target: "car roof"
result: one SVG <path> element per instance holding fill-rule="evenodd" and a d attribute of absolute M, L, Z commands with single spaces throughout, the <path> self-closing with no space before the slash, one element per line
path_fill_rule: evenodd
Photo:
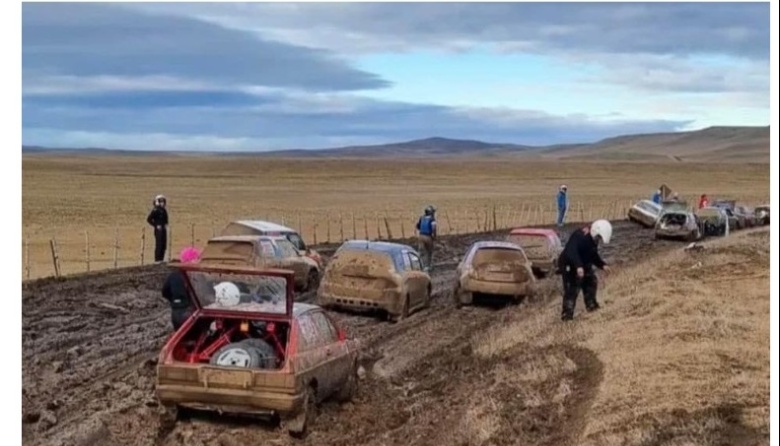
<path fill-rule="evenodd" d="M 521 227 L 519 228 L 515 228 L 511 230 L 510 235 L 535 235 L 554 236 L 558 235 L 556 231 L 552 229 L 546 228 L 529 228 Z"/>
<path fill-rule="evenodd" d="M 207 242 L 214 241 L 222 241 L 245 242 L 253 242 L 264 239 L 273 240 L 276 238 L 272 236 L 258 235 L 224 235 L 210 238 Z"/>
<path fill-rule="evenodd" d="M 501 248 L 512 249 L 520 251 L 523 251 L 522 247 L 514 243 L 503 241 L 478 241 L 471 245 L 470 249 L 495 248 Z"/>
<path fill-rule="evenodd" d="M 267 231 L 272 232 L 276 231 L 281 232 L 287 232 L 298 233 L 294 229 L 271 222 L 260 220 L 238 220 L 233 222 L 233 223 L 242 225 L 260 231 Z"/>
<path fill-rule="evenodd" d="M 182 269 L 186 271 L 196 271 L 222 272 L 249 273 L 259 275 L 264 275 L 261 273 L 268 273 L 276 275 L 289 276 L 293 275 L 294 271 L 287 269 L 276 268 L 258 267 L 243 265 L 200 265 L 197 263 L 184 263 L 175 262 L 168 264 L 168 267 Z"/>
<path fill-rule="evenodd" d="M 397 253 L 401 251 L 406 250 L 416 253 L 416 250 L 410 246 L 404 244 L 389 242 L 361 240 L 350 240 L 343 243 L 339 249 L 360 250 L 366 250 L 377 251 L 392 254 Z"/>

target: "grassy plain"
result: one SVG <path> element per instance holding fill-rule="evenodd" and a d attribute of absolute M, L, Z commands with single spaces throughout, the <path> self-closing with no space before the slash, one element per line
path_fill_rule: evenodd
<path fill-rule="evenodd" d="M 351 159 L 270 159 L 247 157 L 180 156 L 80 156 L 74 155 L 23 155 L 23 257 L 31 278 L 53 275 L 49 240 L 56 238 L 63 274 L 86 271 L 86 238 L 89 233 L 90 270 L 113 268 L 115 232 L 118 236 L 118 266 L 132 265 L 141 263 L 141 236 L 154 194 L 162 193 L 168 196 L 174 254 L 193 241 L 199 246 L 231 220 L 251 217 L 278 221 L 299 229 L 308 242 L 330 240 L 341 238 L 341 220 L 345 238 L 353 238 L 353 214 L 356 237 L 377 237 L 377 225 L 385 236 L 385 216 L 395 236 L 410 233 L 417 216 L 428 202 L 438 206 L 443 232 L 472 232 L 496 206 L 498 226 L 554 221 L 553 200 L 559 184 L 568 184 L 573 211 L 570 220 L 623 216 L 624 208 L 637 199 L 649 197 L 659 184 L 666 183 L 692 203 L 700 193 L 733 198 L 752 204 L 769 201 L 769 164 L 646 163 L 530 161 L 512 158 L 381 160 Z M 147 227 L 145 261 L 152 259 L 153 241 Z"/>
<path fill-rule="evenodd" d="M 769 333 L 770 329 L 769 232 L 766 227 L 707 242 L 703 251 L 676 250 L 629 267 L 607 277 L 599 294 L 604 309 L 594 314 L 581 313 L 574 324 L 550 325 L 551 314 L 559 312 L 560 300 L 555 298 L 547 307 L 532 308 L 528 319 L 513 325 L 497 327 L 475 342 L 475 350 L 484 357 L 492 357 L 517 346 L 529 349 L 563 345 L 587 349 L 598 356 L 597 391 L 587 412 L 579 444 L 587 446 L 650 445 L 767 445 L 769 437 Z M 559 363 L 542 356 L 539 361 L 529 364 L 509 379 L 530 381 L 533 386 L 548 379 L 572 361 Z M 481 426 L 490 426 L 495 420 L 495 414 L 480 420 Z"/>

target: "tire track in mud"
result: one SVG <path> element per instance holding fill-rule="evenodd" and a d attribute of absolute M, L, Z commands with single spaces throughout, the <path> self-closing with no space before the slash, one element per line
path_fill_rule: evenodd
<path fill-rule="evenodd" d="M 24 397 L 23 412 L 29 421 L 37 418 L 49 421 L 23 424 L 24 444 L 81 444 L 78 439 L 99 436 L 109 444 L 160 445 L 198 444 L 234 444 L 250 441 L 271 441 L 277 445 L 292 441 L 280 432 L 255 423 L 238 423 L 218 417 L 195 418 L 182 421 L 172 428 L 161 425 L 153 403 L 154 368 L 151 362 L 169 333 L 169 310 L 159 296 L 159 289 L 167 272 L 163 266 L 97 273 L 89 276 L 62 280 L 46 279 L 25 285 L 23 292 L 23 391 Z M 466 340 L 493 324 L 523 317 L 523 306 L 502 310 L 479 307 L 456 310 L 450 301 L 450 291 L 455 279 L 454 268 L 468 245 L 475 241 L 501 237 L 505 232 L 441 237 L 434 255 L 432 306 L 394 324 L 361 315 L 333 313 L 350 335 L 363 339 L 367 350 L 368 365 L 379 364 L 377 368 L 371 366 L 355 402 L 344 406 L 326 405 L 316 431 L 305 444 L 316 444 L 326 439 L 329 444 L 395 444 L 376 440 L 390 426 L 363 413 L 385 414 L 399 427 L 404 425 L 404 415 L 399 411 L 409 382 L 418 382 L 413 373 L 422 373 L 431 358 L 458 358 Z M 615 222 L 614 243 L 604 248 L 604 255 L 618 265 L 681 244 L 652 241 L 652 233 L 625 222 Z M 61 343 L 85 343 L 82 351 L 62 351 Z M 89 305 L 103 303 L 130 310 L 127 314 Z M 314 293 L 303 293 L 299 299 L 311 300 Z M 321 250 L 327 259 L 332 250 Z"/>

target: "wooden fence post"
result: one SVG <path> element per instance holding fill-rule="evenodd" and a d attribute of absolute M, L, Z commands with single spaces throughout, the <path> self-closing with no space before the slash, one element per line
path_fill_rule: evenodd
<path fill-rule="evenodd" d="M 378 213 L 375 212 L 375 220 L 376 226 L 377 236 L 376 240 L 380 240 L 382 238 L 381 234 L 381 230 L 379 222 L 379 218 Z"/>
<path fill-rule="evenodd" d="M 115 270 L 118 266 L 118 253 L 119 249 L 118 234 L 118 228 L 115 228 L 114 248 L 113 265 Z"/>
<path fill-rule="evenodd" d="M 340 241 L 343 242 L 344 240 L 343 214 L 340 213 L 339 215 L 340 221 Z"/>
<path fill-rule="evenodd" d="M 493 231 L 496 231 L 497 229 L 497 217 L 496 210 L 496 206 L 494 203 L 493 208 Z"/>
<path fill-rule="evenodd" d="M 298 230 L 301 234 L 303 233 L 302 218 L 301 214 L 299 211 L 297 214 L 298 226 Z"/>
<path fill-rule="evenodd" d="M 364 234 L 365 240 L 370 240 L 368 229 L 368 223 L 367 221 L 368 219 L 365 215 L 364 218 Z"/>
<path fill-rule="evenodd" d="M 387 238 L 390 240 L 394 239 L 393 238 L 391 230 L 387 217 L 385 215 L 384 220 L 385 226 L 387 233 Z"/>
<path fill-rule="evenodd" d="M 447 226 L 447 234 L 452 234 L 452 228 L 450 220 L 447 211 L 444 212 L 445 219 Z"/>
<path fill-rule="evenodd" d="M 31 275 L 30 265 L 29 246 L 29 240 L 25 238 L 25 262 L 26 276 L 27 280 L 29 280 Z"/>
<path fill-rule="evenodd" d="M 142 227 L 141 243 L 140 258 L 140 262 L 141 266 L 143 266 L 145 262 L 145 235 L 146 227 Z"/>
<path fill-rule="evenodd" d="M 90 272 L 91 270 L 90 253 L 90 244 L 89 231 L 85 229 L 85 254 L 86 268 L 86 272 Z"/>
<path fill-rule="evenodd" d="M 194 246 L 195 242 L 195 224 L 193 223 L 191 223 L 191 241 L 190 246 Z"/>
<path fill-rule="evenodd" d="M 52 257 L 53 264 L 55 272 L 55 277 L 60 278 L 60 265 L 58 252 L 55 238 L 50 239 L 50 240 L 50 245 Z"/>
<path fill-rule="evenodd" d="M 331 217 L 329 213 L 327 215 L 326 235 L 326 239 L 327 243 L 331 243 Z"/>
<path fill-rule="evenodd" d="M 351 212 L 352 230 L 352 239 L 357 239 L 356 230 L 356 222 L 354 212 Z"/>
<path fill-rule="evenodd" d="M 169 263 L 171 261 L 172 243 L 172 230 L 170 226 L 168 228 L 167 240 L 168 244 L 167 251 L 167 259 Z"/>
<path fill-rule="evenodd" d="M 317 231 L 318 227 L 317 223 L 314 223 L 313 230 L 313 244 L 316 245 L 318 244 L 317 239 Z"/>
<path fill-rule="evenodd" d="M 401 237 L 402 239 L 406 239 L 405 230 L 405 220 L 403 217 L 401 220 Z"/>

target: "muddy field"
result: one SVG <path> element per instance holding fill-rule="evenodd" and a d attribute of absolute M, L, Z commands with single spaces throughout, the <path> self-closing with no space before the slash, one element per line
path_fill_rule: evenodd
<path fill-rule="evenodd" d="M 362 362 L 367 372 L 354 403 L 324 405 L 312 433 L 301 443 L 341 445 L 455 445 L 478 444 L 554 445 L 575 444 L 584 427 L 583 417 L 602 378 L 602 368 L 595 354 L 574 344 L 527 348 L 523 344 L 486 359 L 474 352 L 472 339 L 495 325 L 515 323 L 543 311 L 551 329 L 561 329 L 558 306 L 549 303 L 560 299 L 557 277 L 545 282 L 546 293 L 530 302 L 505 308 L 486 306 L 456 310 L 450 296 L 457 261 L 471 242 L 498 237 L 495 233 L 443 237 L 434 256 L 434 299 L 430 307 L 395 325 L 365 316 L 335 313 L 350 336 L 363 339 L 368 347 Z M 159 292 L 166 273 L 165 267 L 149 267 L 100 273 L 58 281 L 49 279 L 28 283 L 23 290 L 23 438 L 26 445 L 187 445 L 292 444 L 285 432 L 259 422 L 206 415 L 185 418 L 174 425 L 162 425 L 153 393 L 156 355 L 170 331 L 169 311 Z M 647 258 L 681 244 L 653 241 L 652 233 L 625 222 L 616 222 L 612 245 L 603 248 L 604 257 L 619 270 L 623 264 Z M 557 366 L 529 380 L 510 379 L 510 370 L 521 370 L 541 362 Z M 312 293 L 300 295 L 299 300 L 312 300 Z M 319 247 L 326 258 L 332 247 Z"/>

